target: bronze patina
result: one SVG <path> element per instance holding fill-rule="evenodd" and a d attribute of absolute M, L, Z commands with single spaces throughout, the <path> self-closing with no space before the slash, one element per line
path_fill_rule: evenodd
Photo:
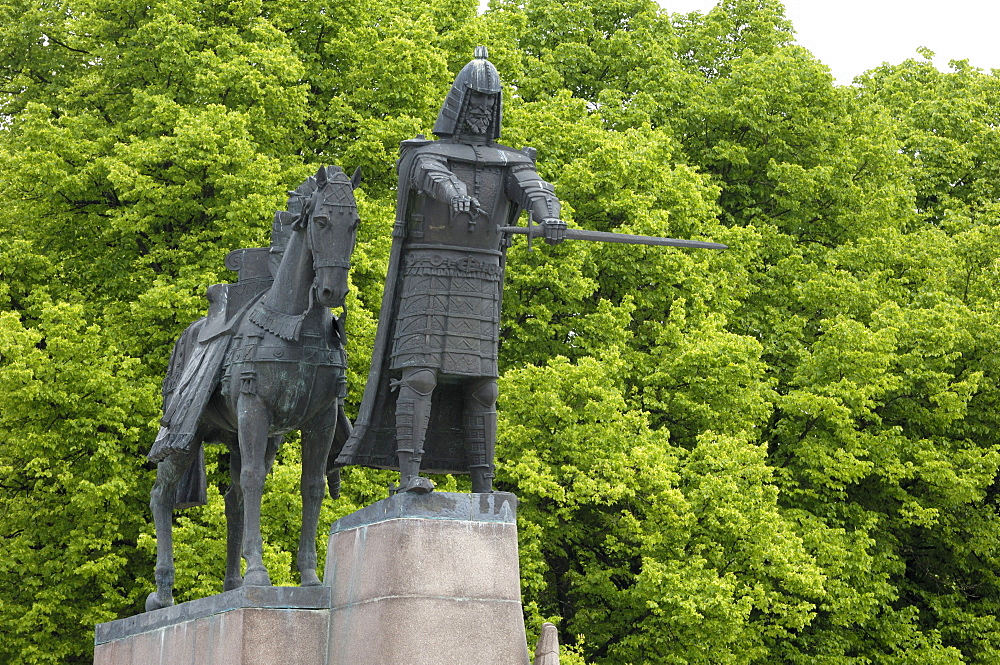
<path fill-rule="evenodd" d="M 276 213 L 271 247 L 237 250 L 227 258 L 227 266 L 240 272 L 238 283 L 209 287 L 209 314 L 188 327 L 175 345 L 164 386 L 164 411 L 160 431 L 148 457 L 159 464 L 150 502 L 157 534 L 156 591 L 146 599 L 147 611 L 173 604 L 174 569 L 171 519 L 173 509 L 204 502 L 203 443 L 219 442 L 229 446 L 232 484 L 225 498 L 227 525 L 227 554 L 225 588 L 271 585 L 262 557 L 261 499 L 265 478 L 285 434 L 296 429 L 302 430 L 302 526 L 297 559 L 302 585 L 317 585 L 315 542 L 320 508 L 327 484 L 335 496 L 339 487 L 339 469 L 331 464 L 351 431 L 342 409 L 347 386 L 343 323 L 329 308 L 343 306 L 347 291 L 349 263 L 359 220 L 352 189 L 357 185 L 337 167 L 323 167 L 292 194 L 287 211 Z M 247 561 L 245 577 L 240 574 L 240 555 Z"/>
<path fill-rule="evenodd" d="M 565 229 L 553 188 L 536 173 L 532 150 L 521 151 L 494 143 L 500 135 L 502 104 L 500 78 L 482 46 L 458 75 L 433 127 L 440 140 L 413 139 L 402 143 L 397 168 L 399 179 L 396 224 L 372 367 L 355 430 L 338 462 L 401 470 L 399 491 L 428 492 L 433 486 L 419 471 L 471 473 L 474 492 L 492 492 L 496 421 L 498 328 L 507 236 L 500 227 L 513 224 L 525 209 L 544 227 L 548 241 L 559 242 Z"/>
<path fill-rule="evenodd" d="M 419 472 L 471 474 L 473 492 L 492 492 L 496 435 L 497 357 L 502 285 L 511 233 L 525 233 L 554 244 L 567 238 L 694 247 L 725 248 L 714 243 L 568 230 L 560 217 L 560 205 L 552 185 L 537 175 L 534 149 L 519 150 L 499 144 L 503 104 L 499 77 L 484 47 L 477 47 L 474 59 L 460 71 L 441 109 L 434 130 L 436 142 L 422 137 L 402 142 L 397 166 L 398 195 L 392 247 L 370 374 L 354 430 L 337 462 L 400 470 L 400 482 L 395 491 L 429 492 L 434 485 Z M 528 228 L 516 225 L 523 211 L 529 212 Z"/>

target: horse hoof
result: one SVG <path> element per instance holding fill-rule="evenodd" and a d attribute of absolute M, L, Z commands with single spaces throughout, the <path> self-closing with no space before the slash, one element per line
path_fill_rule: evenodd
<path fill-rule="evenodd" d="M 145 610 L 147 612 L 165 608 L 174 605 L 172 596 L 168 597 L 166 601 L 161 600 L 158 592 L 153 592 L 148 595 L 145 604 Z"/>
<path fill-rule="evenodd" d="M 244 582 L 243 577 L 239 576 L 238 577 L 232 578 L 227 577 L 224 581 L 224 591 L 228 591 L 240 588 Z"/>
<path fill-rule="evenodd" d="M 243 578 L 243 586 L 271 586 L 271 581 L 265 568 L 257 568 L 255 569 L 248 569 Z"/>
<path fill-rule="evenodd" d="M 314 569 L 301 573 L 301 581 L 300 586 L 306 587 L 307 586 L 317 586 L 322 585 Z"/>

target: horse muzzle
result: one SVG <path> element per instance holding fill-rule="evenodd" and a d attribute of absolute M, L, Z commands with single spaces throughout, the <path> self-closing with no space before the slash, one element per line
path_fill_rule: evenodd
<path fill-rule="evenodd" d="M 348 290 L 347 275 L 347 269 L 338 267 L 326 267 L 317 269 L 317 274 L 315 286 L 315 296 L 317 301 L 325 307 L 336 308 L 344 306 Z"/>
<path fill-rule="evenodd" d="M 329 308 L 338 308 L 344 306 L 347 290 L 335 290 L 328 288 L 317 288 L 317 301 L 322 305 Z"/>

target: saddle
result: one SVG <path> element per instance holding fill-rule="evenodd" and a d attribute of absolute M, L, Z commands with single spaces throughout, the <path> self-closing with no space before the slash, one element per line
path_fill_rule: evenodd
<path fill-rule="evenodd" d="M 157 463 L 176 453 L 188 453 L 193 444 L 201 416 L 216 386 L 232 333 L 248 308 L 266 292 L 273 282 L 268 265 L 269 248 L 249 248 L 232 251 L 226 258 L 225 265 L 239 274 L 236 284 L 216 284 L 209 287 L 206 294 L 209 303 L 208 314 L 187 328 L 176 343 L 171 356 L 163 386 L 163 414 L 160 430 L 147 457 Z M 207 501 L 203 449 L 199 446 L 197 456 L 179 483 L 175 499 L 175 507 L 180 508 L 202 505 Z"/>

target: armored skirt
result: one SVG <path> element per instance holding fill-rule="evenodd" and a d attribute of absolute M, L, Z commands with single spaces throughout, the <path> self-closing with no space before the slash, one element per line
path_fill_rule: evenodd
<path fill-rule="evenodd" d="M 402 270 L 402 281 L 397 322 L 393 339 L 390 369 L 397 370 L 412 368 L 431 368 L 446 376 L 498 377 L 497 350 L 502 273 L 500 252 L 470 249 L 421 248 L 415 244 L 407 252 Z"/>

